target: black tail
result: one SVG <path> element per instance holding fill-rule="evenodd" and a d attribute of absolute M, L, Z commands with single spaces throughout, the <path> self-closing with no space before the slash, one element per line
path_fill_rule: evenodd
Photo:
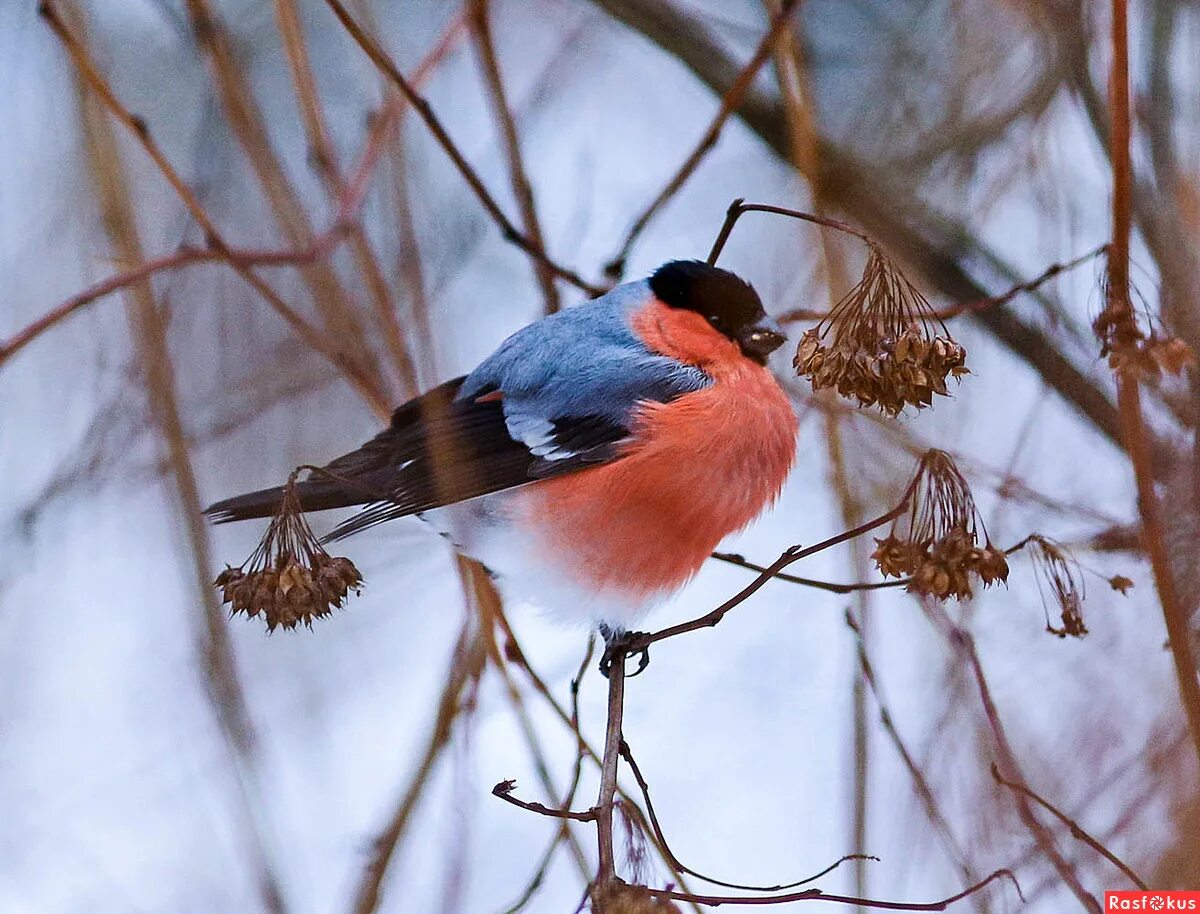
<path fill-rule="evenodd" d="M 217 502 L 205 509 L 204 514 L 212 519 L 215 524 L 272 516 L 279 507 L 283 494 L 283 487 L 273 487 L 236 496 Z M 302 511 L 308 512 L 367 504 L 373 499 L 361 489 L 352 489 L 327 480 L 314 480 L 297 483 L 296 490 Z"/>
<path fill-rule="evenodd" d="M 302 511 L 307 512 L 363 505 L 388 500 L 395 485 L 395 475 L 403 470 L 409 450 L 423 439 L 423 423 L 429 418 L 441 415 L 449 409 L 464 379 L 459 377 L 442 384 L 399 407 L 393 414 L 390 427 L 356 450 L 339 458 L 328 465 L 327 469 L 335 478 L 315 473 L 313 478 L 297 483 L 296 490 Z M 215 524 L 272 516 L 279 507 L 283 493 L 282 487 L 273 487 L 221 500 L 203 511 Z"/>

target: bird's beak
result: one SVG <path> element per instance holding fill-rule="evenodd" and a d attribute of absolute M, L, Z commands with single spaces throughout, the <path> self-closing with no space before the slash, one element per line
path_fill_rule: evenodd
<path fill-rule="evenodd" d="M 739 345 L 745 355 L 760 364 L 766 364 L 767 357 L 786 341 L 786 337 L 777 323 L 769 317 L 764 317 L 755 323 L 745 327 L 739 335 Z"/>

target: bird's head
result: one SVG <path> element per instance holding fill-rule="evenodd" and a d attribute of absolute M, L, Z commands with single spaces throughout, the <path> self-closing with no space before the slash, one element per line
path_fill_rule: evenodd
<path fill-rule="evenodd" d="M 697 313 L 714 330 L 738 345 L 743 355 L 764 366 L 768 356 L 785 342 L 786 338 L 777 323 L 766 315 L 759 297 L 753 286 L 731 272 L 697 261 L 671 261 L 656 270 L 649 280 L 651 290 L 656 298 L 668 307 Z"/>

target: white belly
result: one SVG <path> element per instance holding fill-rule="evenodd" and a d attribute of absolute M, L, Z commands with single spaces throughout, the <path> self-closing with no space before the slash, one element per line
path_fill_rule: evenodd
<path fill-rule="evenodd" d="M 498 587 L 506 600 L 533 606 L 548 619 L 565 626 L 593 628 L 602 622 L 615 629 L 630 629 L 664 599 L 666 595 L 623 594 L 612 589 L 599 590 L 585 582 L 576 583 L 560 566 L 545 560 L 543 546 L 510 519 L 509 505 L 513 492 L 502 492 L 421 513 L 421 517 L 465 555 L 480 562 L 495 576 Z"/>

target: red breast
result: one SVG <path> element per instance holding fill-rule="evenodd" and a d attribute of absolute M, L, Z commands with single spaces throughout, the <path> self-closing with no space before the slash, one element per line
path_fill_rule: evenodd
<path fill-rule="evenodd" d="M 635 411 L 631 440 L 622 459 L 609 464 L 537 483 L 518 490 L 516 517 L 542 545 L 546 557 L 598 590 L 613 589 L 625 595 L 649 597 L 676 589 L 694 575 L 722 539 L 747 525 L 778 496 L 795 457 L 797 421 L 785 394 L 767 369 L 744 356 L 736 343 L 711 327 L 699 313 L 667 306 L 653 296 L 632 318 L 633 329 L 651 350 L 701 368 L 714 380 L 710 386 L 667 403 L 645 402 Z"/>

